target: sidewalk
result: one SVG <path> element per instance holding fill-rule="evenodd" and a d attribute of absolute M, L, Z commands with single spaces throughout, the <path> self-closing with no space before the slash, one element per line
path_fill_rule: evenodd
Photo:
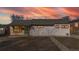
<path fill-rule="evenodd" d="M 68 37 L 72 38 L 79 39 L 79 35 L 73 35 L 75 34 L 68 36 L 53 36 L 56 37 Z"/>
<path fill-rule="evenodd" d="M 79 39 L 79 35 L 71 35 L 70 37 L 72 38 Z"/>

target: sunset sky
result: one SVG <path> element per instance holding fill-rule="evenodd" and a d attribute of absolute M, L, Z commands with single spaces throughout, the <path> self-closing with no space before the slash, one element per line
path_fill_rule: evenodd
<path fill-rule="evenodd" d="M 68 7 L 69 8 L 65 7 L 66 8 L 62 7 L 0 7 L 0 23 L 4 23 L 5 20 L 5 24 L 6 23 L 10 22 L 10 19 L 6 17 L 10 17 L 10 15 L 15 14 L 16 15 L 20 15 L 24 16 L 25 19 L 30 18 L 40 17 L 53 18 L 53 19 L 56 18 L 60 18 L 66 16 L 70 16 L 71 18 L 78 17 L 79 15 L 79 8 L 77 7 L 72 7 L 74 8 Z"/>

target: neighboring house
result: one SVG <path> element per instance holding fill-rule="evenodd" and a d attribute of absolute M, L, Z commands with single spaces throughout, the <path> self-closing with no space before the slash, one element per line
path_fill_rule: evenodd
<path fill-rule="evenodd" d="M 70 30 L 72 34 L 76 32 L 79 32 L 79 20 L 78 19 L 70 22 L 71 26 L 70 24 Z"/>
<path fill-rule="evenodd" d="M 1 24 L 0 25 L 0 35 L 5 35 L 6 33 L 6 26 Z"/>

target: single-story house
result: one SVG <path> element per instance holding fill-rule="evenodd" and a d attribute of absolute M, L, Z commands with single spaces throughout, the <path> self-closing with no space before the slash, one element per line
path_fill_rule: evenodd
<path fill-rule="evenodd" d="M 79 23 L 77 24 L 75 23 L 79 22 L 79 20 L 70 21 L 68 17 L 60 19 L 37 19 L 27 20 L 23 20 L 23 18 L 19 19 L 19 16 L 18 18 L 13 16 L 12 21 L 10 24 L 8 24 L 6 28 L 7 28 L 7 32 L 5 32 L 9 34 L 7 35 L 20 35 L 29 36 L 27 35 L 32 36 L 69 36 L 77 30 L 79 30 Z"/>
<path fill-rule="evenodd" d="M 70 36 L 70 25 L 69 20 L 65 19 L 67 20 L 63 19 L 34 19 L 30 20 L 13 20 L 12 23 L 9 24 L 10 34 L 11 35 L 25 35 L 28 36 L 26 35 L 35 36 Z M 60 33 L 61 33 L 61 34 L 60 35 Z"/>

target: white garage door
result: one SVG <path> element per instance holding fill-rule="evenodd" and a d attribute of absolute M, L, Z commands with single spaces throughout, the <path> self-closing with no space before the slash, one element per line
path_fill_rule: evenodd
<path fill-rule="evenodd" d="M 30 35 L 33 36 L 65 36 L 70 35 L 70 33 L 69 29 L 66 29 L 56 28 L 53 26 L 33 26 L 30 30 Z"/>

